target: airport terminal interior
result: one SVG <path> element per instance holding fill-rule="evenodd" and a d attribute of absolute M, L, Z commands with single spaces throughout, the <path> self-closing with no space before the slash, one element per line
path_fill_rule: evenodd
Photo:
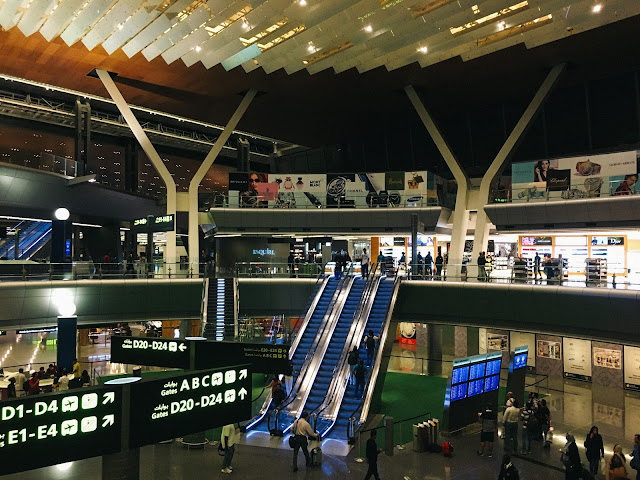
<path fill-rule="evenodd" d="M 9 480 L 188 480 L 235 477 L 433 479 L 640 479 L 640 57 L 640 1 L 629 0 L 361 0 L 0 0 L 0 476 Z"/>

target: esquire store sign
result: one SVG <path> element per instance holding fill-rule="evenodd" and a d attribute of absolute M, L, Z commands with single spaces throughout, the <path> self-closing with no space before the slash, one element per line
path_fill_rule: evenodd
<path fill-rule="evenodd" d="M 2 402 L 0 409 L 0 444 L 1 472 L 7 474 L 117 452 L 121 450 L 121 420 L 122 400 L 120 388 L 89 388 L 51 394 L 23 397 L 7 402 Z"/>
<path fill-rule="evenodd" d="M 248 365 L 242 365 L 194 372 L 166 377 L 158 380 L 142 381 L 132 386 L 131 436 L 131 445 L 138 447 L 247 419 L 251 418 L 251 372 Z"/>

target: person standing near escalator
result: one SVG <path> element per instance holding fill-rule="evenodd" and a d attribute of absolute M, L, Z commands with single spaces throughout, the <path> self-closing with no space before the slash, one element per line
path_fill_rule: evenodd
<path fill-rule="evenodd" d="M 367 252 L 367 248 L 363 248 L 363 251 L 361 259 L 361 272 L 362 278 L 367 279 L 369 275 L 369 269 L 370 257 Z"/>

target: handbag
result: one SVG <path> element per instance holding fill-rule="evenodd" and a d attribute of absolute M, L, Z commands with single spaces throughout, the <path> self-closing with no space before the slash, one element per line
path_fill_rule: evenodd
<path fill-rule="evenodd" d="M 292 448 L 296 448 L 298 445 L 297 436 L 295 435 L 290 435 L 288 440 L 289 442 L 289 446 Z"/>
<path fill-rule="evenodd" d="M 562 453 L 560 459 L 561 463 L 566 467 L 567 466 L 569 466 L 570 462 L 569 456 L 565 453 Z"/>
<path fill-rule="evenodd" d="M 614 479 L 624 479 L 628 478 L 627 473 L 624 466 L 620 466 L 613 469 L 610 469 L 609 474 L 609 479 L 613 480 Z"/>

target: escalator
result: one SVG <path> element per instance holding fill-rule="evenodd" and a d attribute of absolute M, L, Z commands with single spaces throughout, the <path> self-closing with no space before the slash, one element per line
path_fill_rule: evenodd
<path fill-rule="evenodd" d="M 17 224 L 12 230 L 19 229 L 19 250 L 18 259 L 27 260 L 34 256 L 51 238 L 51 222 L 28 221 L 24 220 Z M 0 245 L 0 258 L 15 259 L 15 235 L 9 235 Z"/>
<path fill-rule="evenodd" d="M 236 290 L 237 290 L 235 279 L 231 278 L 224 278 L 218 279 L 212 278 L 206 280 L 206 285 L 208 285 L 206 309 L 207 316 L 204 324 L 203 335 L 206 339 L 221 341 L 225 339 L 233 339 L 236 333 L 235 329 L 237 314 Z"/>
<path fill-rule="evenodd" d="M 366 281 L 361 277 L 357 277 L 353 282 L 341 312 L 326 350 L 321 364 L 307 398 L 304 409 L 309 412 L 313 411 L 320 407 L 324 400 L 333 379 L 334 371 L 344 350 L 348 335 L 354 320 L 354 315 L 361 301 Z"/>

